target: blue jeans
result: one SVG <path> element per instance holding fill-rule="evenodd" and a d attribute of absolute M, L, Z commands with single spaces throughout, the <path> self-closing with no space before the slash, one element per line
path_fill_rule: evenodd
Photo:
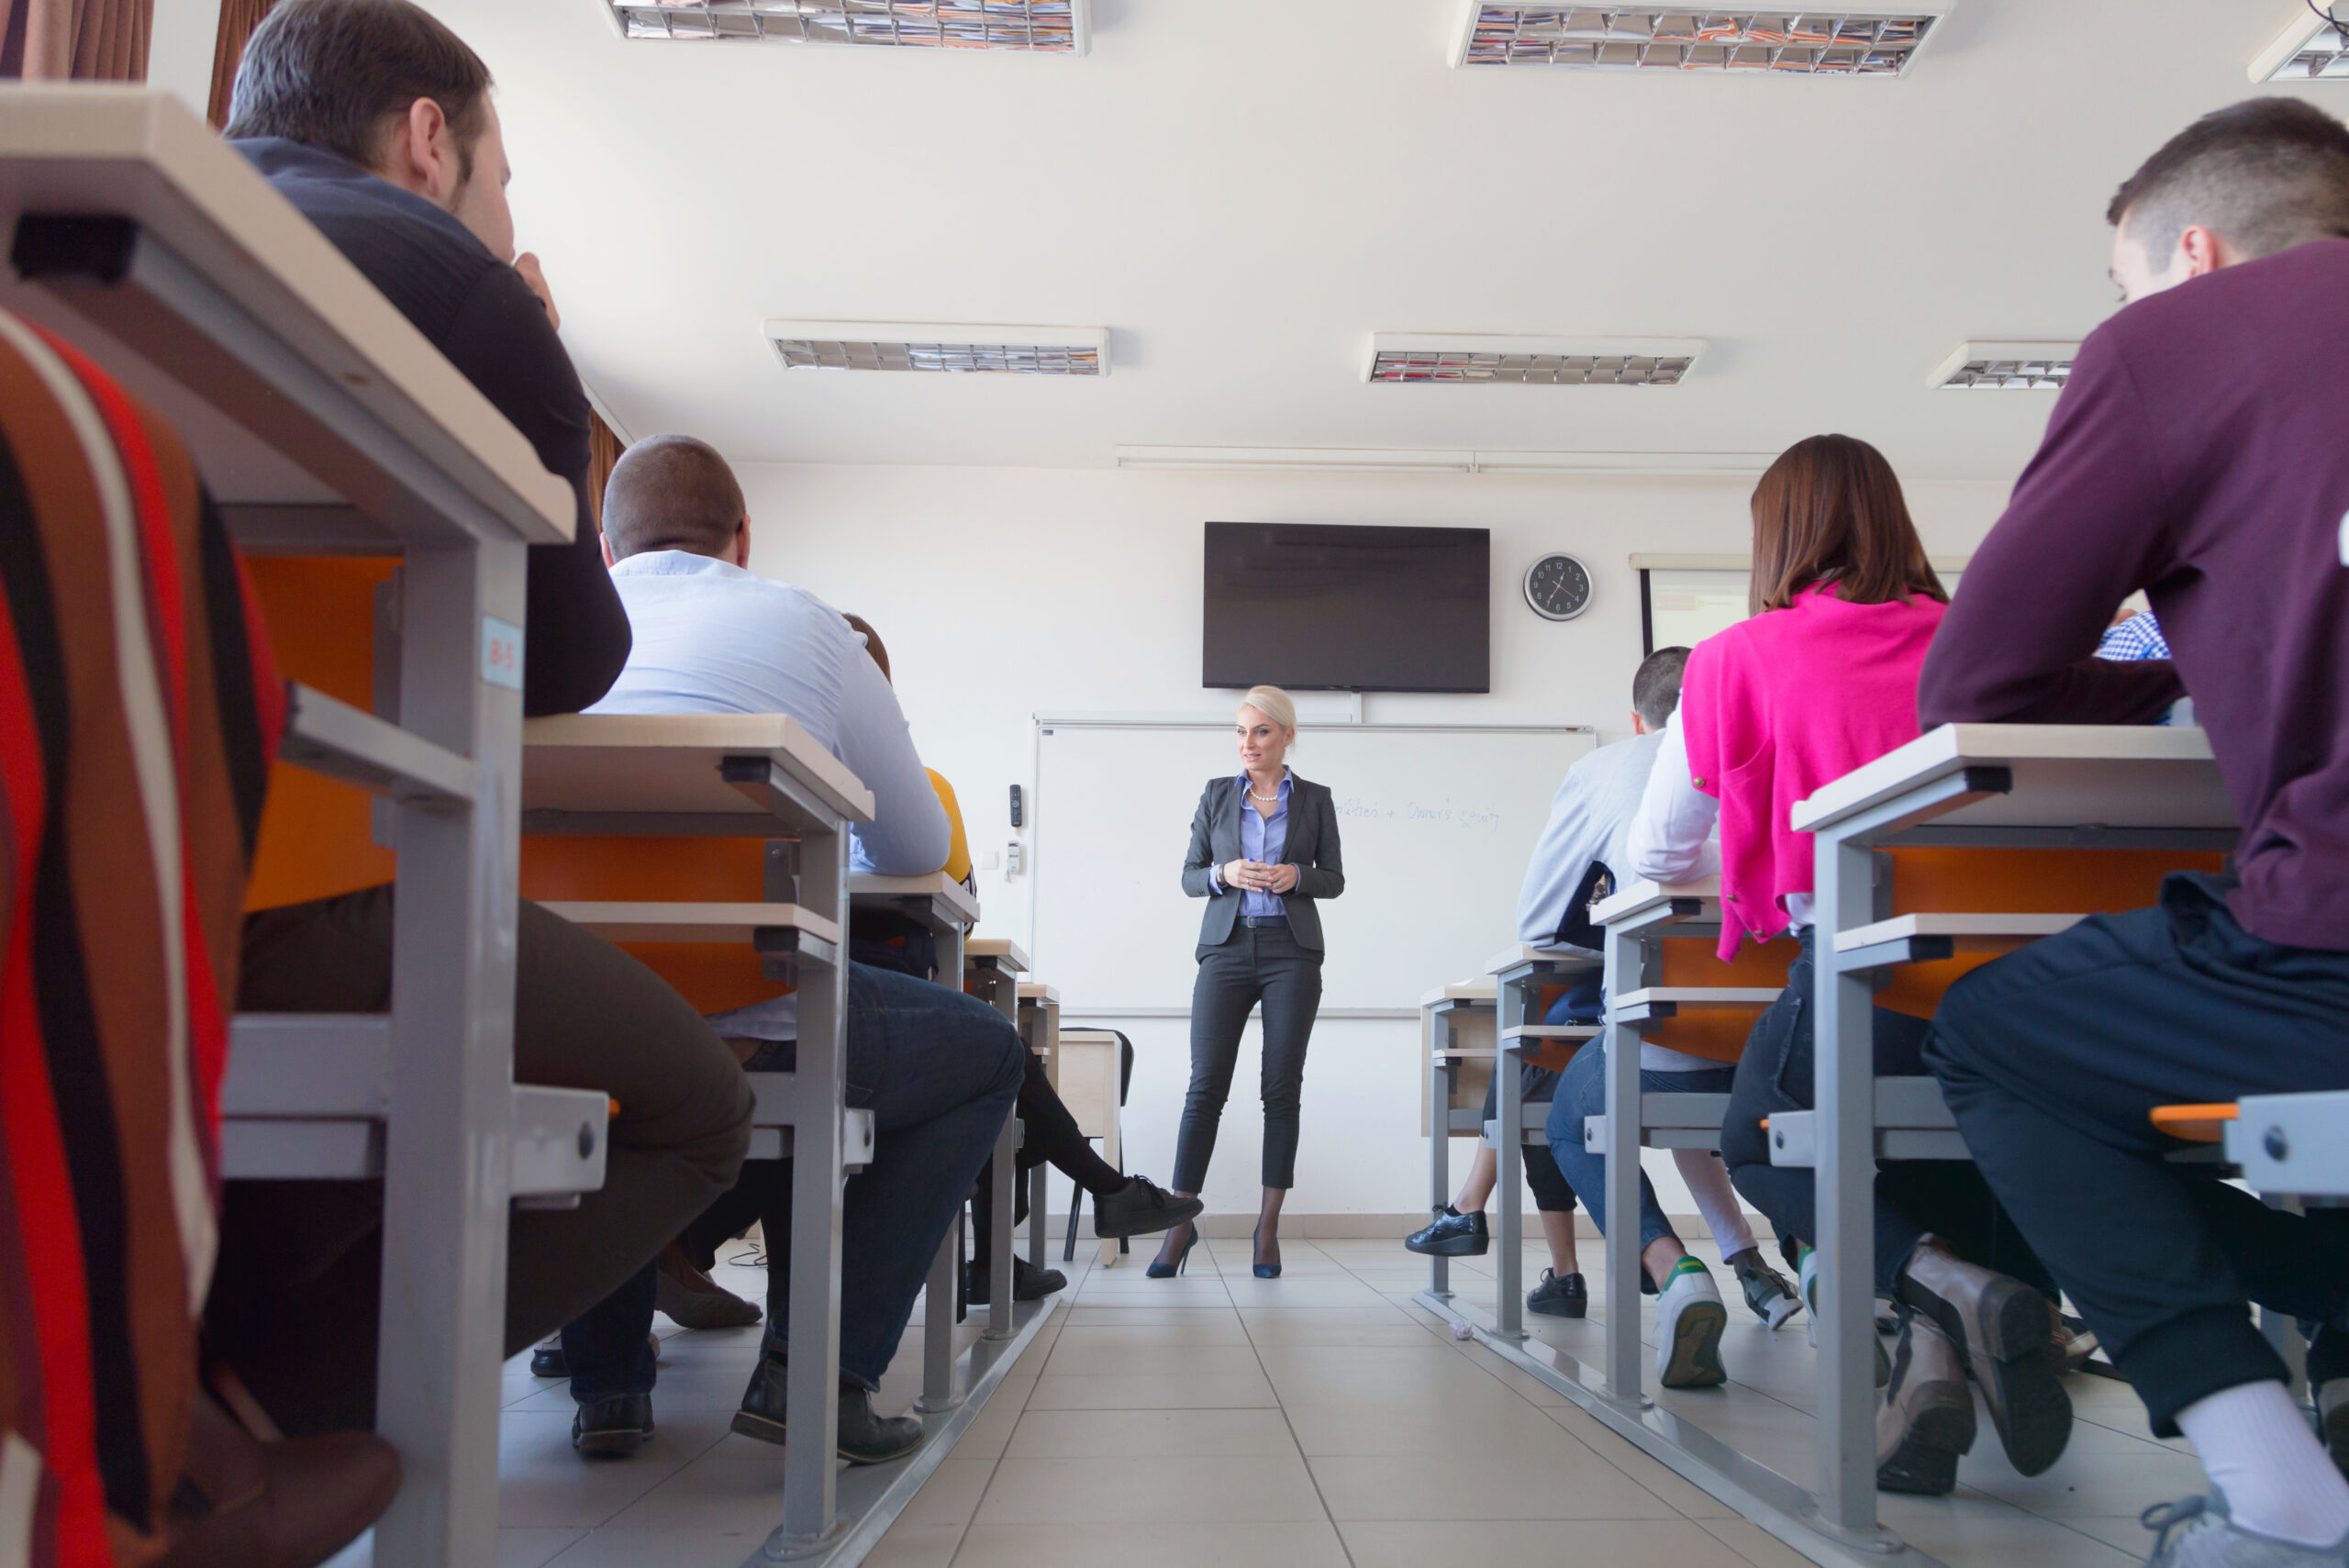
<path fill-rule="evenodd" d="M 849 965 L 846 1101 L 875 1113 L 876 1140 L 873 1162 L 848 1181 L 844 1194 L 840 1369 L 844 1378 L 872 1391 L 894 1356 L 931 1262 L 1012 1107 L 1022 1081 L 1026 1051 L 1013 1027 L 993 1007 L 952 987 L 860 963 Z M 747 1162 L 736 1191 L 719 1201 L 762 1221 L 770 1262 L 765 1344 L 769 1351 L 786 1350 L 790 1296 L 791 1162 Z M 612 1318 L 582 1340 L 607 1355 L 641 1348 L 652 1314 L 652 1291 L 635 1296 L 627 1286 L 590 1312 Z M 644 1366 L 640 1386 L 598 1357 L 585 1366 L 571 1361 L 573 1397 L 586 1398 L 583 1386 L 616 1393 L 649 1391 L 651 1368 Z M 750 1071 L 791 1071 L 796 1063 L 796 1041 L 764 1046 L 745 1066 Z"/>
<path fill-rule="evenodd" d="M 1576 1052 L 1562 1075 L 1544 1129 L 1553 1158 L 1603 1233 L 1605 1225 L 1605 1156 L 1588 1152 L 1584 1146 L 1584 1119 L 1606 1113 L 1605 1048 L 1597 1042 Z M 1671 1073 L 1642 1070 L 1639 1079 L 1642 1092 L 1725 1094 L 1731 1088 L 1736 1070 L 1727 1067 Z M 1676 1237 L 1657 1201 L 1651 1181 L 1642 1170 L 1640 1180 L 1641 1250 L 1665 1237 Z"/>

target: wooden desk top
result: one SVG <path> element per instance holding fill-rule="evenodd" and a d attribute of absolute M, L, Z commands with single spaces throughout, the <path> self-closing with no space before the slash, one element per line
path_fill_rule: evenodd
<path fill-rule="evenodd" d="M 1683 884 L 1662 884 L 1645 879 L 1630 882 L 1621 890 L 1593 907 L 1590 917 L 1598 924 L 1610 924 L 1654 908 L 1675 898 L 1719 899 L 1720 880 L 1716 874 Z"/>
<path fill-rule="evenodd" d="M 1799 831 L 1820 831 L 1916 788 L 1971 766 L 2005 766 L 2012 771 L 2014 789 L 1935 817 L 1935 826 L 2225 828 L 2238 825 L 2202 729 L 2188 726 L 1945 725 L 1825 786 L 1793 807 L 1790 822 Z"/>
<path fill-rule="evenodd" d="M 1492 1003 L 1497 1001 L 1497 988 L 1491 980 L 1456 983 L 1435 988 L 1420 995 L 1419 1006 L 1424 1008 L 1447 1001 Z"/>
<path fill-rule="evenodd" d="M 766 753 L 851 820 L 870 820 L 874 807 L 871 795 L 849 770 L 789 717 L 779 715 L 692 714 L 688 715 L 570 715 L 530 719 L 524 724 L 523 810 L 607 814 L 740 815 L 754 808 L 740 790 L 719 776 L 719 763 L 724 757 Z"/>
<path fill-rule="evenodd" d="M 1542 948 L 1519 943 L 1502 951 L 1486 961 L 1487 974 L 1497 974 L 1511 968 L 1527 963 L 1544 963 L 1565 969 L 1593 968 L 1602 962 L 1598 955 L 1569 948 Z"/>
<path fill-rule="evenodd" d="M 195 114 L 168 94 L 130 85 L 10 85 L 0 91 L 0 226 L 12 234 L 23 212 L 122 217 L 251 317 L 315 371 L 325 395 L 343 398 L 423 457 L 476 517 L 536 543 L 571 539 L 575 503 L 568 484 L 547 473 L 524 438 L 323 236 Z M 60 329 L 177 427 L 230 517 L 245 504 L 300 505 L 339 516 L 347 534 L 358 506 L 393 553 L 409 525 L 445 534 L 447 514 L 343 441 L 317 441 L 315 413 L 263 393 L 249 380 L 217 374 L 226 359 L 194 332 L 161 327 L 163 317 L 131 291 L 95 290 L 74 278 L 32 285 L 0 269 L 0 303 Z M 151 259 L 132 261 L 132 285 Z"/>
<path fill-rule="evenodd" d="M 1023 1004 L 1034 1003 L 1051 1008 L 1057 1008 L 1061 1002 L 1060 993 L 1052 985 L 1032 982 L 1020 982 L 1017 988 L 1019 1001 Z"/>
<path fill-rule="evenodd" d="M 964 944 L 966 964 L 985 961 L 1013 973 L 1026 973 L 1029 968 L 1029 959 L 1022 950 L 1008 939 L 994 938 L 972 940 Z"/>
<path fill-rule="evenodd" d="M 963 884 L 945 877 L 943 871 L 918 877 L 901 877 L 853 873 L 849 880 L 852 902 L 869 900 L 876 903 L 895 898 L 927 898 L 944 914 L 967 927 L 975 925 L 980 917 L 980 906 L 975 896 Z"/>

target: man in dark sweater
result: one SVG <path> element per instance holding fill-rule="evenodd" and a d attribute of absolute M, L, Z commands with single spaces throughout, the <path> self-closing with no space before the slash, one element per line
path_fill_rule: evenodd
<path fill-rule="evenodd" d="M 2243 828 L 2234 875 L 2173 874 L 2157 907 L 2096 918 L 1971 973 L 1948 992 L 1926 1052 L 1985 1175 L 2145 1402 L 2157 1435 L 2188 1437 L 2214 1484 L 2210 1496 L 2168 1509 L 2151 1562 L 2161 1566 L 2349 1562 L 2349 1489 L 2288 1395 L 2285 1365 L 2247 1318 L 2247 1299 L 2320 1322 L 2311 1376 L 2337 1348 L 2349 1296 L 2349 1254 L 2337 1209 L 2306 1218 L 2270 1212 L 2243 1192 L 2163 1161 L 2174 1145 L 2149 1124 L 2152 1106 L 2349 1086 L 2349 129 L 2300 101 L 2265 98 L 2206 116 L 2157 152 L 2113 198 L 2113 275 L 2127 306 L 2087 339 L 2038 452 L 1970 569 L 1925 664 L 1919 700 L 1923 725 L 1967 721 L 2146 723 L 2189 691 Z M 2115 663 L 2092 655 L 2122 597 L 2146 590 L 2176 659 Z"/>
<path fill-rule="evenodd" d="M 235 146 L 530 440 L 542 463 L 575 491 L 575 539 L 529 550 L 524 707 L 531 715 L 573 711 L 602 697 L 627 662 L 629 625 L 605 567 L 586 502 L 589 411 L 533 261 L 515 265 L 505 156 L 485 66 L 449 28 L 406 0 L 284 0 L 252 35 L 239 69 L 227 132 Z M 509 1225 L 506 1350 L 512 1354 L 572 1318 L 629 1279 L 734 1180 L 748 1142 L 751 1095 L 731 1052 L 684 999 L 627 953 L 526 902 L 518 929 L 514 1049 L 518 1082 L 598 1089 L 616 1098 L 604 1187 L 570 1210 L 518 1212 Z M 356 1184 L 239 1184 L 227 1199 L 221 1262 L 206 1317 L 211 1340 L 289 1431 L 367 1425 L 373 1416 L 380 1192 Z M 385 885 L 252 915 L 246 923 L 239 1003 L 244 1010 L 328 1013 L 384 1011 L 391 992 L 393 889 Z"/>

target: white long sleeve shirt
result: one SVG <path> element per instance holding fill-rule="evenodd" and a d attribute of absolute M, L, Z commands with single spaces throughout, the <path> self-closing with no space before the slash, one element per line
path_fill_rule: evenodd
<path fill-rule="evenodd" d="M 941 869 L 950 854 L 951 828 L 890 685 L 840 614 L 806 591 L 762 577 L 729 562 L 679 550 L 631 555 L 612 568 L 613 581 L 630 620 L 634 647 L 611 692 L 586 711 L 594 714 L 725 713 L 788 715 L 854 773 L 874 796 L 874 819 L 853 829 L 855 868 L 893 875 L 922 875 Z M 718 1017 L 721 1032 L 762 1039 L 796 1039 L 796 1006 L 788 995 Z"/>

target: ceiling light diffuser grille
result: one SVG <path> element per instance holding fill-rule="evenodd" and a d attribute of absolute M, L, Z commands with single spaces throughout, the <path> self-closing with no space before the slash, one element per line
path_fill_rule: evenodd
<path fill-rule="evenodd" d="M 1364 379 L 1375 384 L 1670 386 L 1685 378 L 1703 346 L 1698 339 L 1582 339 L 1501 337 L 1428 337 L 1376 333 L 1373 339 Z"/>
<path fill-rule="evenodd" d="M 622 37 L 634 39 L 809 42 L 930 48 L 1085 53 L 1088 39 L 1087 0 L 606 0 Z"/>
<path fill-rule="evenodd" d="M 1929 386 L 1965 390 L 2060 390 L 2067 382 L 2078 347 L 2077 343 L 2007 343 L 1970 342 L 1958 345 L 1929 376 Z"/>
<path fill-rule="evenodd" d="M 1938 17 L 1933 11 L 1663 9 L 1653 6 L 1534 6 L 1472 0 L 1453 63 L 1472 65 L 1542 64 L 1600 70 L 1708 72 L 1837 76 L 1898 76 L 1925 40 Z"/>
<path fill-rule="evenodd" d="M 2302 13 L 2252 61 L 2247 73 L 2253 83 L 2349 79 L 2349 35 L 2341 25 L 2312 13 Z"/>
<path fill-rule="evenodd" d="M 1109 372 L 1106 330 L 1087 329 L 769 321 L 763 329 L 785 370 L 847 370 L 1052 376 L 1102 376 Z"/>

